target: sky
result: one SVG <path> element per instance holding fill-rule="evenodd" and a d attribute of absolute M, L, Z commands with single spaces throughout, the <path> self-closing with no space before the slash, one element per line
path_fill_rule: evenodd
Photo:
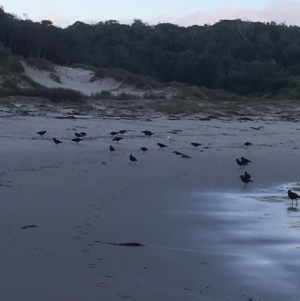
<path fill-rule="evenodd" d="M 295 25 L 300 26 L 300 0 L 201 0 L 153 0 L 149 1 L 135 0 L 42 0 L 0 0 L 0 6 L 4 7 L 4 12 L 16 14 L 20 18 L 28 18 L 33 21 L 50 20 L 57 26 L 64 27 L 72 24 L 77 21 L 81 21 L 87 23 L 97 23 L 101 21 L 116 20 L 122 23 L 130 24 L 135 19 L 139 19 L 149 24 L 165 23 L 166 22 L 185 26 L 209 24 L 213 24 L 222 19 L 240 19 L 250 21 L 254 21 L 284 23 L 287 25 Z"/>

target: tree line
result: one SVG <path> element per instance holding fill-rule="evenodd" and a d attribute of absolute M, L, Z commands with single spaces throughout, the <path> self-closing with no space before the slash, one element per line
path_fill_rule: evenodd
<path fill-rule="evenodd" d="M 99 68 L 120 68 L 135 73 L 150 76 L 163 82 L 178 81 L 192 85 L 203 86 L 213 89 L 222 89 L 242 95 L 250 95 L 254 93 L 262 93 L 271 81 L 300 75 L 300 28 L 296 26 L 288 26 L 284 24 L 253 22 L 238 20 L 222 20 L 212 25 L 181 27 L 175 24 L 163 23 L 151 26 L 136 18 L 131 25 L 122 24 L 114 20 L 92 24 L 88 24 L 78 21 L 65 28 L 55 27 L 49 19 L 36 22 L 27 19 L 22 19 L 13 14 L 5 13 L 4 9 L 0 7 L 0 58 L 9 55 L 20 55 L 26 58 L 33 57 L 46 59 L 55 64 L 70 66 L 78 63 L 90 65 Z"/>

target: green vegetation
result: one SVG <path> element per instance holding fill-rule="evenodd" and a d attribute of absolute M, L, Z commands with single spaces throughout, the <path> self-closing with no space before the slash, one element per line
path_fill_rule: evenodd
<path fill-rule="evenodd" d="M 97 68 L 96 67 L 81 63 L 76 63 L 78 64 L 73 64 L 69 66 L 72 68 L 79 68 L 85 70 L 93 71 L 93 72 L 97 71 Z"/>
<path fill-rule="evenodd" d="M 15 95 L 24 96 L 35 97 L 39 97 L 48 99 L 55 103 L 66 102 L 71 102 L 78 103 L 84 101 L 84 95 L 80 92 L 69 89 L 55 88 L 49 88 L 43 87 L 37 84 L 25 76 L 23 76 L 22 79 L 32 86 L 29 88 L 19 88 L 17 79 L 12 77 L 5 77 L 2 84 L 2 88 L 0 88 L 0 97 L 3 97 Z"/>
<path fill-rule="evenodd" d="M 20 61 L 21 57 L 19 56 L 7 56 L 9 57 L 1 58 L 0 59 L 0 75 L 15 74 L 20 74 L 24 72 L 24 69 Z"/>
<path fill-rule="evenodd" d="M 27 59 L 26 58 L 26 63 L 30 66 L 35 68 L 39 70 L 47 71 L 55 73 L 55 68 L 53 64 L 49 61 L 45 59 L 39 59 L 31 57 Z"/>
<path fill-rule="evenodd" d="M 134 86 L 138 88 L 162 88 L 164 85 L 161 83 L 148 76 L 146 76 L 135 74 L 132 73 L 121 69 L 102 68 L 96 70 L 93 77 L 92 76 L 91 81 L 95 81 L 96 79 L 100 79 L 108 77 L 110 77 L 122 83 Z"/>
<path fill-rule="evenodd" d="M 293 100 L 300 99 L 300 77 L 290 77 L 288 78 L 270 79 L 267 84 L 267 87 L 265 93 L 266 93 L 265 97 L 271 99 L 281 99 L 285 98 L 286 99 Z"/>
<path fill-rule="evenodd" d="M 181 27 L 175 24 L 165 23 L 150 26 L 139 20 L 135 20 L 131 25 L 123 24 L 113 20 L 94 24 L 88 24 L 78 21 L 66 28 L 54 27 L 51 21 L 33 22 L 5 12 L 0 7 L 0 36 L 4 37 L 0 43 L 0 59 L 10 55 L 21 55 L 32 65 L 39 69 L 53 71 L 53 64 L 78 67 L 88 70 L 94 71 L 98 78 L 108 75 L 127 84 L 143 88 L 152 87 L 161 87 L 161 83 L 176 82 L 186 83 L 191 86 L 205 87 L 213 90 L 226 91 L 239 95 L 264 95 L 268 86 L 268 81 L 300 76 L 300 28 L 296 26 L 288 26 L 284 24 L 253 22 L 238 20 L 223 20 L 212 25 Z M 297 94 L 295 90 L 292 96 L 296 98 Z M 37 57 L 45 60 L 35 61 Z"/>

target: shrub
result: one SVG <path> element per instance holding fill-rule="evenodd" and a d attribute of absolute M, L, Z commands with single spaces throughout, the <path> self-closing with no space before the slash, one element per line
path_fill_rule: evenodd
<path fill-rule="evenodd" d="M 38 97 L 42 97 L 50 100 L 56 103 L 62 102 L 66 101 L 76 103 L 81 102 L 84 98 L 83 94 L 77 91 L 69 89 L 55 88 L 50 88 L 22 89 L 16 86 L 13 86 L 8 89 L 7 90 L 8 95 L 18 95 L 23 96 Z"/>
<path fill-rule="evenodd" d="M 9 74 L 13 73 L 16 74 L 20 74 L 24 72 L 24 69 L 20 61 L 20 57 L 10 56 L 1 60 L 0 61 L 0 74 Z"/>
<path fill-rule="evenodd" d="M 78 64 L 73 64 L 69 66 L 72 68 L 80 68 L 84 70 L 88 70 L 96 72 L 97 70 L 97 68 L 93 66 L 88 65 L 81 63 L 76 63 Z"/>
<path fill-rule="evenodd" d="M 107 91 L 103 91 L 99 93 L 98 92 L 93 94 L 92 94 L 91 98 L 94 99 L 104 100 L 105 99 L 112 99 L 113 97 L 111 93 L 112 92 Z"/>
<path fill-rule="evenodd" d="M 121 69 L 113 69 L 109 68 L 105 69 L 101 68 L 95 71 L 94 76 L 91 78 L 91 82 L 96 80 L 97 79 L 102 79 L 107 77 L 111 77 L 117 81 L 140 88 L 161 88 L 165 85 L 157 81 L 156 81 L 150 77 L 137 74 L 134 74 Z"/>
<path fill-rule="evenodd" d="M 39 70 L 47 71 L 51 72 L 55 72 L 55 68 L 53 64 L 49 61 L 45 59 L 39 59 L 31 57 L 27 59 L 26 62 L 28 65 Z"/>

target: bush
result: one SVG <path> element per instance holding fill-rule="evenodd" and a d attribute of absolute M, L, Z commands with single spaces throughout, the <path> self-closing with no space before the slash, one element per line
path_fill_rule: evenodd
<path fill-rule="evenodd" d="M 108 68 L 106 69 L 100 68 L 95 71 L 94 75 L 91 79 L 91 81 L 95 81 L 97 79 L 101 79 L 105 78 L 110 77 L 122 83 L 134 86 L 138 88 L 161 88 L 165 86 L 160 82 L 156 81 L 150 77 L 131 73 L 121 69 L 112 69 Z"/>
<path fill-rule="evenodd" d="M 89 70 L 95 72 L 97 71 L 97 68 L 93 66 L 88 65 L 81 63 L 76 63 L 78 64 L 74 64 L 70 65 L 70 68 L 80 68 L 84 70 Z"/>
<path fill-rule="evenodd" d="M 113 97 L 111 93 L 112 92 L 107 91 L 103 91 L 100 93 L 96 93 L 92 94 L 91 98 L 94 99 L 104 100 L 107 99 L 112 99 Z"/>
<path fill-rule="evenodd" d="M 56 103 L 62 102 L 66 101 L 76 103 L 81 102 L 84 98 L 83 94 L 77 91 L 69 89 L 55 88 L 48 88 L 26 89 L 22 89 L 16 86 L 11 86 L 7 91 L 8 96 L 9 95 L 16 95 L 34 97 L 40 97 L 48 99 Z"/>
<path fill-rule="evenodd" d="M 10 56 L 6 58 L 1 60 L 0 61 L 0 74 L 12 74 L 10 73 L 16 74 L 20 74 L 24 72 L 24 69 L 20 61 L 20 57 Z"/>
<path fill-rule="evenodd" d="M 30 66 L 39 70 L 47 71 L 51 72 L 55 72 L 55 68 L 53 64 L 49 61 L 45 59 L 39 59 L 31 57 L 26 60 L 26 63 Z"/>

